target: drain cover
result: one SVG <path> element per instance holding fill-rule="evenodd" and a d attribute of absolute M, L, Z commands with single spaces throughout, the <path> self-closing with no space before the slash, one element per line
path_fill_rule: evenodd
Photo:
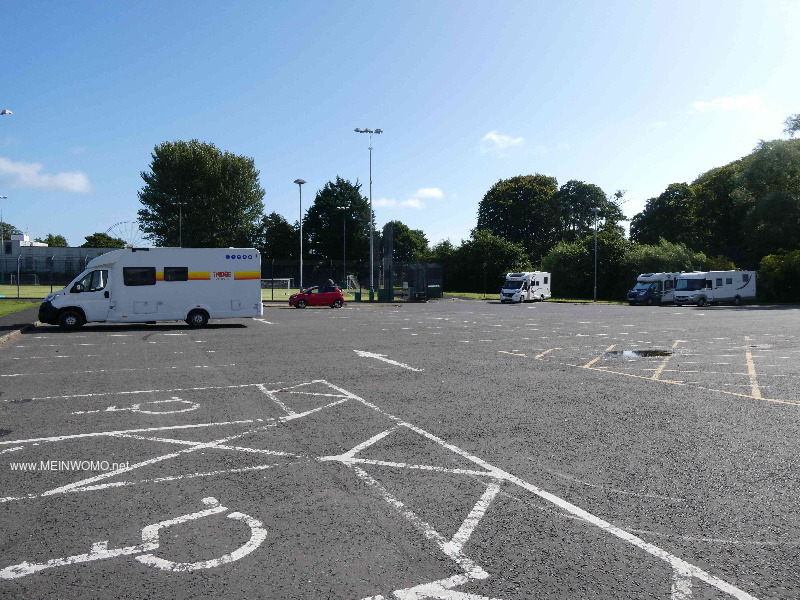
<path fill-rule="evenodd" d="M 658 357 L 671 356 L 673 351 L 665 350 L 625 350 L 623 351 L 608 351 L 606 354 L 612 357 L 616 357 L 633 359 L 638 358 Z"/>

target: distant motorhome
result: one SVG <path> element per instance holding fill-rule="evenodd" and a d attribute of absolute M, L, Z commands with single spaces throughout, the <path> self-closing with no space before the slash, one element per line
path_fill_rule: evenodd
<path fill-rule="evenodd" d="M 551 274 L 548 272 L 530 272 L 508 273 L 500 294 L 501 303 L 512 302 L 520 302 L 543 301 L 551 297 Z"/>
<path fill-rule="evenodd" d="M 674 297 L 676 304 L 693 304 L 700 306 L 713 303 L 728 302 L 738 305 L 750 301 L 754 301 L 756 297 L 756 273 L 752 271 L 697 271 L 695 272 L 681 273 L 676 285 Z"/>
<path fill-rule="evenodd" d="M 631 305 L 638 304 L 654 305 L 674 302 L 674 294 L 675 286 L 681 273 L 673 272 L 675 273 L 645 273 L 638 276 L 636 285 L 627 294 L 627 300 Z"/>
<path fill-rule="evenodd" d="M 184 320 L 191 328 L 205 327 L 209 319 L 256 317 L 262 315 L 260 256 L 257 250 L 250 248 L 206 249 L 156 248 L 134 248 L 108 252 L 92 260 L 84 271 L 63 289 L 48 295 L 39 308 L 39 320 L 66 329 L 76 329 L 89 322 L 128 323 Z"/>

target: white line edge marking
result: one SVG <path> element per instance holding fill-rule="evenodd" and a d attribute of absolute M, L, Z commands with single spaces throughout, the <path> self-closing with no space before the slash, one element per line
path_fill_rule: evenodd
<path fill-rule="evenodd" d="M 495 482 L 488 485 L 483 495 L 473 508 L 449 543 L 452 548 L 457 552 L 461 552 L 464 546 L 471 536 L 473 531 L 485 514 L 494 499 L 500 490 L 500 485 Z"/>
<path fill-rule="evenodd" d="M 415 368 L 400 362 L 388 359 L 385 355 L 381 354 L 358 350 L 353 350 L 357 355 L 361 357 L 374 358 L 381 361 L 412 371 L 417 372 L 421 372 L 425 370 L 423 369 Z"/>
<path fill-rule="evenodd" d="M 327 406 L 334 406 L 351 398 L 403 426 L 482 467 L 499 479 L 507 481 L 524 489 L 581 519 L 669 564 L 684 578 L 696 578 L 740 600 L 757 600 L 753 596 L 652 544 L 596 516 L 557 496 L 504 471 L 424 430 L 402 420 L 354 394 L 324 380 L 315 380 L 302 385 L 324 384 L 341 393 L 345 399 Z M 206 447 L 210 448 L 276 425 L 269 425 L 249 430 L 243 433 L 206 443 L 201 443 L 189 449 L 148 460 L 115 472 L 94 477 L 45 492 L 42 496 L 47 496 L 62 492 L 80 491 L 87 488 L 86 484 L 149 464 L 174 457 Z M 347 464 L 364 482 L 378 490 L 386 501 L 411 522 L 427 537 L 442 547 L 447 541 L 430 526 L 408 509 L 359 466 Z M 488 576 L 486 572 L 461 554 L 451 556 L 446 548 L 442 551 L 455 561 L 454 556 L 465 559 L 462 566 L 468 574 Z M 283 422 L 298 418 L 291 415 L 279 420 Z M 320 407 L 302 414 L 310 414 L 327 407 Z M 18 498 L 9 498 L 0 500 L 4 501 Z M 85 434 L 73 437 L 86 437 Z M 224 386 L 229 387 L 245 387 L 241 386 Z M 127 485 L 123 482 L 116 485 Z"/>

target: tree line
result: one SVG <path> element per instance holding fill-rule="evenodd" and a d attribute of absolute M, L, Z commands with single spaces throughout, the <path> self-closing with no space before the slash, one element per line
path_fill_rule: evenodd
<path fill-rule="evenodd" d="M 793 138 L 800 129 L 800 114 L 785 119 L 787 140 L 761 141 L 750 155 L 699 175 L 692 183 L 672 183 L 658 196 L 647 200 L 644 209 L 630 220 L 630 236 L 624 234 L 623 189 L 607 195 L 598 185 L 572 179 L 559 186 L 557 179 L 543 174 L 522 175 L 500 180 L 489 189 L 479 203 L 476 226 L 458 245 L 447 240 L 431 246 L 424 232 L 392 220 L 390 229 L 378 228 L 359 181 L 352 182 L 337 175 L 317 191 L 302 220 L 304 258 L 340 260 L 345 245 L 349 261 L 369 259 L 369 229 L 372 222 L 377 254 L 382 247 L 381 232 L 391 230 L 394 261 L 436 261 L 444 264 L 446 290 L 497 292 L 505 272 L 536 269 L 552 271 L 554 295 L 590 297 L 593 291 L 594 235 L 597 231 L 598 297 L 619 300 L 640 272 L 742 268 L 759 270 L 759 290 L 765 299 L 800 300 L 798 286 L 783 284 L 800 272 L 800 141 Z M 160 143 L 152 152 L 150 170 L 141 172 L 144 184 L 138 194 L 142 207 L 138 212 L 141 231 L 157 246 L 211 247 L 257 247 L 265 258 L 296 260 L 299 256 L 300 220 L 291 221 L 274 211 L 264 215 L 264 193 L 253 159 L 221 151 L 212 144 L 192 140 Z M 83 245 L 122 246 L 124 242 L 96 232 Z M 67 244 L 61 235 L 50 234 L 43 239 L 52 245 Z M 7 237 L 12 228 L 2 223 Z"/>

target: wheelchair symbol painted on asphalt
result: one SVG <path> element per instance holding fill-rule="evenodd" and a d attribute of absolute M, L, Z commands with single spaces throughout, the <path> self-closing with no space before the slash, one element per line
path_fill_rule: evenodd
<path fill-rule="evenodd" d="M 123 556 L 136 555 L 134 559 L 143 564 L 163 571 L 186 572 L 217 567 L 240 559 L 254 551 L 266 539 L 267 531 L 259 520 L 239 512 L 228 513 L 227 518 L 238 520 L 249 526 L 251 530 L 251 537 L 245 544 L 233 551 L 217 558 L 190 563 L 175 562 L 159 557 L 152 553 L 159 548 L 159 529 L 226 512 L 228 508 L 221 505 L 215 497 L 202 498 L 202 503 L 210 508 L 153 524 L 144 527 L 141 534 L 142 540 L 141 544 L 119 548 L 109 549 L 107 541 L 95 542 L 87 553 L 52 559 L 44 563 L 30 563 L 26 561 L 0 570 L 0 579 L 13 579 L 23 577 L 47 569 Z"/>

